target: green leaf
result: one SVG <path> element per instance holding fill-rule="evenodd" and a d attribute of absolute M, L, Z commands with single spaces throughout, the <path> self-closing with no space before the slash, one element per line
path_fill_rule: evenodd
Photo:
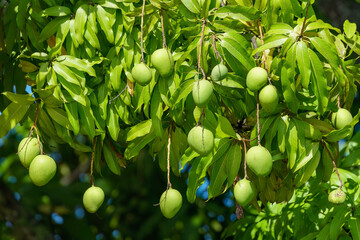
<path fill-rule="evenodd" d="M 7 135 L 8 132 L 17 125 L 17 123 L 21 121 L 23 119 L 30 107 L 30 105 L 26 104 L 21 104 L 13 102 L 12 102 L 3 110 L 0 116 L 0 138 L 2 138 Z"/>
<path fill-rule="evenodd" d="M 318 237 L 317 235 L 316 240 L 329 240 L 330 230 L 330 226 L 331 224 L 329 223 L 325 225 L 318 234 Z"/>
<path fill-rule="evenodd" d="M 61 84 L 67 91 L 74 100 L 85 106 L 87 105 L 85 96 L 84 95 L 80 86 L 67 81 L 63 77 L 59 75 L 58 78 L 58 79 Z"/>
<path fill-rule="evenodd" d="M 78 108 L 80 119 L 81 126 L 89 136 L 92 140 L 94 138 L 96 134 L 95 129 L 94 117 L 92 113 L 92 111 L 90 107 L 86 107 L 82 105 L 78 104 Z"/>
<path fill-rule="evenodd" d="M 107 141 L 105 141 L 105 143 L 103 146 L 103 151 L 105 160 L 107 164 L 107 165 L 112 172 L 117 175 L 120 175 L 120 166 L 118 163 L 118 162 L 116 154 L 111 147 Z"/>
<path fill-rule="evenodd" d="M 48 66 L 48 63 L 46 62 L 40 65 L 39 71 L 36 77 L 36 84 L 37 89 L 42 89 L 46 81 L 47 74 L 50 72 L 48 71 L 52 69 L 50 68 L 49 70 Z"/>
<path fill-rule="evenodd" d="M 97 15 L 97 19 L 100 26 L 103 31 L 104 32 L 107 39 L 110 43 L 114 43 L 114 33 L 112 27 L 115 22 L 116 18 L 116 11 L 115 9 L 105 8 L 99 5 L 97 5 L 96 13 Z"/>
<path fill-rule="evenodd" d="M 113 105 L 107 109 L 109 111 L 106 124 L 107 124 L 107 128 L 110 134 L 111 138 L 115 141 L 117 141 L 119 136 L 120 131 L 119 120 L 119 115 L 114 111 L 116 111 L 114 106 Z"/>
<path fill-rule="evenodd" d="M 241 147 L 237 144 L 233 144 L 228 151 L 230 152 L 229 155 L 229 157 L 227 159 L 227 178 L 228 186 L 231 186 L 235 179 L 239 171 L 242 158 Z"/>
<path fill-rule="evenodd" d="M 340 32 L 340 30 L 339 29 L 334 27 L 327 23 L 324 23 L 322 20 L 318 19 L 317 21 L 309 23 L 306 27 L 305 29 L 305 33 L 306 31 L 310 31 L 318 29 L 331 29 L 337 31 L 339 34 Z"/>
<path fill-rule="evenodd" d="M 75 16 L 74 26 L 75 28 L 75 38 L 76 38 L 78 43 L 81 45 L 84 43 L 84 38 L 83 38 L 85 31 L 85 27 L 87 20 L 89 5 L 87 4 L 82 4 L 77 10 Z"/>
<path fill-rule="evenodd" d="M 121 89 L 121 74 L 123 70 L 123 66 L 121 65 L 121 61 L 123 57 L 119 55 L 114 57 L 111 62 L 109 72 L 110 82 L 115 92 L 116 91 L 120 91 Z"/>
<path fill-rule="evenodd" d="M 141 150 L 156 137 L 155 136 L 154 134 L 148 134 L 142 137 L 139 137 L 135 139 L 128 144 L 126 149 L 125 151 L 125 155 L 124 155 L 126 159 L 130 159 L 138 155 Z"/>
<path fill-rule="evenodd" d="M 195 84 L 196 80 L 193 79 L 182 82 L 181 84 L 176 90 L 169 100 L 172 105 L 175 105 L 185 98 L 192 92 L 193 86 Z"/>
<path fill-rule="evenodd" d="M 324 76 L 324 71 L 321 62 L 315 53 L 310 49 L 309 48 L 310 63 L 311 61 L 312 79 L 313 79 L 312 84 L 315 94 L 316 97 L 318 101 L 318 110 L 321 114 L 325 112 L 327 107 L 328 103 L 329 94 L 327 86 L 327 81 L 325 77 Z"/>
<path fill-rule="evenodd" d="M 41 42 L 48 39 L 53 35 L 56 33 L 60 26 L 62 24 L 68 20 L 70 18 L 67 16 L 63 17 L 59 17 L 54 19 L 45 26 L 42 30 L 39 37 L 39 41 L 41 41 Z"/>
<path fill-rule="evenodd" d="M 301 75 L 301 85 L 305 88 L 307 89 L 310 81 L 310 77 L 311 73 L 310 64 L 309 53 L 308 48 L 306 43 L 302 41 L 300 41 L 297 43 L 296 50 L 296 57 L 298 65 L 299 70 Z"/>
<path fill-rule="evenodd" d="M 288 107 L 293 113 L 297 113 L 299 106 L 299 102 L 296 95 L 295 76 L 295 46 L 297 45 L 293 45 L 288 52 L 286 57 L 286 61 L 284 65 L 282 66 L 281 71 L 281 83 L 285 102 Z"/>
<path fill-rule="evenodd" d="M 62 55 L 58 57 L 57 56 L 57 61 L 62 64 L 68 67 L 71 67 L 81 71 L 84 72 L 88 73 L 91 76 L 96 77 L 96 73 L 94 69 L 87 61 L 77 58 L 73 56 L 67 55 Z M 60 67 L 61 69 L 58 71 L 62 71 L 61 70 L 69 74 L 67 71 L 71 71 L 70 69 L 61 68 L 61 65 Z"/>
<path fill-rule="evenodd" d="M 157 85 L 155 88 L 154 88 L 151 100 L 150 114 L 152 122 L 152 126 L 154 130 L 155 135 L 158 137 L 162 137 L 163 133 L 162 121 L 161 120 L 163 113 L 163 108 L 160 93 Z"/>
<path fill-rule="evenodd" d="M 36 99 L 29 94 L 16 94 L 12 92 L 3 92 L 2 94 L 6 96 L 9 100 L 15 103 L 25 105 L 30 105 L 34 103 Z"/>
<path fill-rule="evenodd" d="M 229 149 L 230 143 L 230 139 L 224 138 L 226 139 L 221 139 L 218 144 L 219 144 L 215 151 L 214 156 L 212 162 L 214 162 L 214 164 L 210 179 L 210 184 L 208 188 L 209 195 L 209 199 L 213 197 L 215 197 L 219 195 L 225 190 L 223 186 L 224 183 L 227 178 L 227 170 L 228 158 L 232 158 L 233 156 L 232 154 L 234 149 L 232 148 Z"/>
<path fill-rule="evenodd" d="M 256 66 L 254 60 L 249 54 L 242 44 L 242 42 L 238 41 L 233 38 L 229 37 L 225 34 L 223 38 L 221 38 L 221 46 L 227 50 L 228 50 L 231 55 L 248 71 L 252 68 Z"/>
<path fill-rule="evenodd" d="M 330 240 L 337 240 L 342 227 L 345 223 L 347 218 L 350 213 L 350 211 L 348 208 L 344 207 L 339 209 L 338 210 L 333 219 L 331 222 L 330 229 Z M 354 237 L 353 239 L 355 239 Z"/>
<path fill-rule="evenodd" d="M 360 218 L 358 217 L 351 217 L 348 221 L 349 226 L 351 234 L 354 240 L 355 239 L 360 239 Z"/>
<path fill-rule="evenodd" d="M 103 120 L 106 120 L 107 118 L 108 97 L 108 91 L 105 83 L 100 85 L 99 85 L 96 90 L 96 93 L 99 110 L 100 115 Z"/>
<path fill-rule="evenodd" d="M 200 10 L 201 8 L 198 1 L 196 0 L 181 0 L 181 1 L 188 10 L 193 13 L 198 14 L 200 13 Z"/>
<path fill-rule="evenodd" d="M 296 172 L 297 171 L 304 166 L 316 155 L 319 150 L 319 143 L 317 142 L 318 143 L 310 142 L 309 140 L 309 144 L 308 144 L 303 152 L 299 154 L 299 157 L 297 158 L 295 168 L 291 170 L 294 172 Z"/>
<path fill-rule="evenodd" d="M 264 45 L 262 45 L 259 47 L 253 50 L 252 55 L 263 52 L 265 50 L 281 46 L 283 44 L 284 44 L 289 37 L 284 35 L 272 35 L 268 38 L 265 38 L 264 41 Z"/>
<path fill-rule="evenodd" d="M 336 142 L 349 136 L 353 133 L 353 129 L 355 125 L 359 122 L 360 114 L 360 109 L 357 114 L 357 115 L 354 116 L 352 122 L 344 127 L 344 128 L 338 130 L 334 130 L 325 135 L 326 141 L 332 142 Z"/>
<path fill-rule="evenodd" d="M 152 127 L 152 123 L 151 119 L 148 119 L 137 124 L 130 128 L 129 132 L 127 134 L 126 141 L 131 141 L 135 139 L 135 138 L 142 137 L 150 133 Z"/>
<path fill-rule="evenodd" d="M 357 28 L 357 27 L 356 23 L 352 23 L 348 21 L 350 20 L 345 20 L 344 25 L 343 23 L 344 32 L 348 38 L 352 38 L 356 32 Z"/>
<path fill-rule="evenodd" d="M 218 120 L 218 125 L 216 129 L 217 136 L 221 138 L 230 137 L 234 138 L 236 139 L 237 137 L 235 132 L 231 124 L 228 119 L 222 116 L 217 114 Z"/>
<path fill-rule="evenodd" d="M 79 117 L 77 106 L 77 103 L 75 102 L 69 102 L 71 103 L 66 103 L 64 104 L 68 119 L 72 127 L 75 136 L 76 135 L 78 134 L 80 130 Z"/>
<path fill-rule="evenodd" d="M 66 128 L 72 130 L 72 128 L 69 121 L 68 117 L 65 111 L 59 108 L 53 108 L 49 107 L 48 109 L 47 107 L 47 111 L 50 116 L 53 120 L 53 121 Z"/>
<path fill-rule="evenodd" d="M 247 7 L 239 5 L 227 5 L 229 6 L 222 7 L 215 11 L 215 15 L 220 18 L 224 18 L 228 17 L 241 21 L 248 21 L 255 20 L 260 18 L 260 13 L 262 13 L 253 7 Z"/>
<path fill-rule="evenodd" d="M 278 129 L 277 138 L 278 136 L 278 144 L 280 152 L 283 153 L 285 152 L 286 140 L 286 134 L 288 130 L 288 121 L 285 122 L 284 118 L 285 118 L 285 116 L 283 117 L 279 117 L 281 118 L 279 122 Z"/>
<path fill-rule="evenodd" d="M 50 16 L 59 17 L 66 16 L 71 14 L 71 10 L 67 7 L 63 6 L 54 6 L 56 7 L 52 7 L 45 9 L 42 11 L 40 13 L 42 17 L 46 16 Z"/>
<path fill-rule="evenodd" d="M 20 30 L 24 28 L 26 19 L 27 17 L 27 13 L 30 1 L 31 0 L 20 0 L 19 2 L 18 11 L 16 15 L 16 21 L 17 25 Z"/>
<path fill-rule="evenodd" d="M 181 157 L 180 167 L 179 172 L 184 168 L 185 164 L 191 161 L 196 157 L 200 155 L 194 151 L 191 147 L 188 147 L 185 151 L 183 155 Z"/>
<path fill-rule="evenodd" d="M 298 128 L 297 130 L 295 123 L 294 125 L 294 121 L 290 121 L 289 124 L 288 130 L 286 134 L 286 149 L 289 163 L 288 164 L 290 169 L 293 169 L 296 163 L 298 147 Z"/>
<path fill-rule="evenodd" d="M 57 74 L 58 74 L 64 78 L 67 82 L 80 86 L 80 83 L 75 74 L 67 67 L 63 64 L 59 62 L 53 62 L 53 68 Z"/>
<path fill-rule="evenodd" d="M 274 35 L 279 34 L 287 34 L 294 30 L 293 29 L 290 25 L 289 25 L 285 23 L 274 23 L 276 24 L 272 24 L 270 28 L 266 33 L 266 36 Z"/>

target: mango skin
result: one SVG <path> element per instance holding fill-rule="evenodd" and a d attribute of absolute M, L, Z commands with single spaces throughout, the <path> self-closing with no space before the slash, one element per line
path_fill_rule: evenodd
<path fill-rule="evenodd" d="M 337 111 L 337 112 L 332 114 L 332 122 L 333 126 L 337 129 L 341 129 L 352 122 L 353 118 L 351 114 L 347 109 L 341 108 Z"/>
<path fill-rule="evenodd" d="M 346 195 L 342 190 L 338 189 L 331 191 L 328 197 L 328 201 L 333 204 L 338 205 L 344 203 L 346 199 Z"/>
<path fill-rule="evenodd" d="M 42 186 L 46 184 L 55 176 L 56 170 L 57 169 L 55 161 L 50 157 L 46 155 L 37 155 L 33 160 L 30 165 L 29 170 L 29 175 L 31 180 L 34 184 L 38 186 Z"/>
<path fill-rule="evenodd" d="M 273 163 L 272 161 L 272 157 L 270 153 L 265 147 L 259 146 L 254 146 L 249 149 L 246 155 L 246 163 L 249 168 L 258 176 L 267 176 L 271 172 Z"/>
<path fill-rule="evenodd" d="M 195 105 L 201 108 L 207 106 L 207 105 L 211 99 L 213 91 L 213 87 L 211 83 L 209 81 L 205 80 L 200 80 L 199 82 L 195 82 L 194 86 L 193 87 L 192 94 L 194 101 Z"/>
<path fill-rule="evenodd" d="M 142 63 L 137 64 L 133 67 L 131 72 L 132 76 L 136 83 L 137 83 L 142 86 L 144 86 L 148 84 L 152 79 L 152 73 L 150 69 L 145 63 L 141 62 Z"/>
<path fill-rule="evenodd" d="M 216 65 L 212 70 L 211 75 L 212 80 L 217 81 L 219 81 L 223 79 L 227 76 L 228 70 L 226 66 L 220 63 L 221 64 Z"/>
<path fill-rule="evenodd" d="M 163 192 L 160 199 L 160 209 L 162 213 L 165 217 L 169 219 L 174 217 L 180 209 L 182 205 L 182 197 L 179 191 L 175 189 L 171 188 L 167 189 L 169 190 Z"/>
<path fill-rule="evenodd" d="M 100 187 L 92 186 L 86 190 L 83 196 L 83 204 L 86 210 L 90 213 L 94 213 L 99 209 L 103 202 L 105 196 L 103 191 Z"/>
<path fill-rule="evenodd" d="M 173 57 L 169 51 L 165 48 L 163 48 L 155 51 L 151 56 L 151 62 L 156 70 L 157 70 L 162 77 L 167 77 L 171 75 L 173 71 L 174 67 L 174 61 Z"/>
<path fill-rule="evenodd" d="M 266 83 L 268 78 L 268 74 L 266 70 L 260 67 L 253 67 L 248 73 L 246 79 L 246 84 L 248 89 L 254 92 L 255 92 L 261 89 Z"/>
<path fill-rule="evenodd" d="M 265 111 L 269 113 L 273 113 L 277 108 L 279 100 L 279 99 L 276 87 L 272 85 L 268 85 L 266 86 L 260 90 L 259 97 L 259 101 L 262 107 Z"/>
<path fill-rule="evenodd" d="M 254 198 L 255 194 L 256 191 L 254 186 L 250 181 L 246 179 L 241 179 L 243 180 L 238 181 L 235 186 L 234 189 L 234 195 L 235 199 L 240 206 L 245 206 L 250 203 L 253 198 Z"/>
<path fill-rule="evenodd" d="M 211 152 L 213 148 L 214 144 L 214 137 L 212 132 L 206 128 L 202 129 L 204 128 L 201 126 L 196 126 L 190 130 L 188 136 L 187 141 L 188 139 L 188 143 L 193 150 L 199 154 L 199 155 L 204 156 Z"/>
<path fill-rule="evenodd" d="M 19 144 L 18 149 L 18 155 L 21 163 L 25 168 L 29 168 L 30 165 L 33 159 L 40 154 L 40 150 L 37 138 L 31 138 L 27 141 L 28 138 L 24 138 Z M 24 146 L 26 142 L 27 142 L 26 146 Z"/>

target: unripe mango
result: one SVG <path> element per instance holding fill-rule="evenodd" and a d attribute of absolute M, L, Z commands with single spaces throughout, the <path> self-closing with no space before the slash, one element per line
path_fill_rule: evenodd
<path fill-rule="evenodd" d="M 203 156 L 204 156 L 211 152 L 213 148 L 214 144 L 214 137 L 212 132 L 206 128 L 201 126 L 196 126 L 190 130 L 187 140 L 190 147 L 199 154 Z"/>
<path fill-rule="evenodd" d="M 131 72 L 132 76 L 136 83 L 137 83 L 142 86 L 144 86 L 151 82 L 152 77 L 152 73 L 150 69 L 145 63 L 141 62 L 141 63 L 135 65 L 132 70 Z"/>
<path fill-rule="evenodd" d="M 200 80 L 199 82 L 195 82 L 194 87 L 193 85 L 192 95 L 196 106 L 201 107 L 201 108 L 206 106 L 211 99 L 213 91 L 213 87 L 211 83 L 209 81 L 205 80 Z"/>
<path fill-rule="evenodd" d="M 160 209 L 162 213 L 165 217 L 170 219 L 171 218 L 175 216 L 180 209 L 182 205 L 182 196 L 181 196 L 180 192 L 175 189 L 171 188 L 170 188 L 162 194 L 160 200 Z"/>
<path fill-rule="evenodd" d="M 262 107 L 265 111 L 269 113 L 273 113 L 277 108 L 279 100 L 276 87 L 272 85 L 268 85 L 261 89 L 261 90 L 259 94 L 259 101 Z"/>
<path fill-rule="evenodd" d="M 32 161 L 29 168 L 29 175 L 31 180 L 34 184 L 38 186 L 42 186 L 48 183 L 54 176 L 56 172 L 56 164 L 54 160 L 50 157 L 46 155 L 37 155 Z"/>
<path fill-rule="evenodd" d="M 170 76 L 173 71 L 174 66 L 174 62 L 173 57 L 169 51 L 165 48 L 163 48 L 155 51 L 151 56 L 151 62 L 155 68 L 159 73 L 162 77 L 166 77 Z"/>
<path fill-rule="evenodd" d="M 228 70 L 226 66 L 220 63 L 221 64 L 216 65 L 212 70 L 211 75 L 212 80 L 217 81 L 219 81 L 225 78 L 228 72 Z"/>
<path fill-rule="evenodd" d="M 265 147 L 259 146 L 254 146 L 249 149 L 246 155 L 246 163 L 249 168 L 258 176 L 266 176 L 271 172 L 273 163 L 272 161 L 272 157 L 270 153 Z"/>
<path fill-rule="evenodd" d="M 90 213 L 95 213 L 99 208 L 102 204 L 104 200 L 104 195 L 105 197 L 103 190 L 99 187 L 92 186 L 86 190 L 83 196 L 83 204 L 86 210 Z"/>
<path fill-rule="evenodd" d="M 341 189 L 337 189 L 330 192 L 330 193 L 328 197 L 328 201 L 333 204 L 337 204 L 336 205 L 344 203 L 346 199 L 346 195 Z"/>
<path fill-rule="evenodd" d="M 24 167 L 29 168 L 31 162 L 36 156 L 40 154 L 40 150 L 37 138 L 33 138 L 27 139 L 29 138 L 23 138 L 18 147 L 18 154 L 20 161 Z M 25 144 L 26 142 L 26 146 Z"/>
<path fill-rule="evenodd" d="M 234 196 L 237 202 L 240 206 L 245 206 L 251 202 L 255 195 L 255 188 L 253 184 L 248 180 L 247 179 L 243 179 L 239 181 L 238 181 L 235 186 L 234 189 Z"/>
<path fill-rule="evenodd" d="M 257 91 L 263 87 L 266 83 L 268 78 L 268 74 L 266 70 L 260 67 L 253 67 L 248 73 L 246 79 L 246 84 L 248 89 L 254 92 Z"/>
<path fill-rule="evenodd" d="M 337 111 L 337 112 L 332 114 L 332 122 L 333 126 L 337 129 L 341 129 L 352 122 L 353 118 L 351 114 L 347 109 L 341 108 Z"/>

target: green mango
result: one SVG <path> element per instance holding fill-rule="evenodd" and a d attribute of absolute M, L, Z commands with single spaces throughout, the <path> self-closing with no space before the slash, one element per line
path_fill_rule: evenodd
<path fill-rule="evenodd" d="M 33 159 L 40 154 L 40 150 L 37 138 L 23 138 L 18 147 L 18 154 L 20 161 L 24 167 L 29 168 L 30 165 Z M 26 142 L 26 146 L 25 144 Z"/>
<path fill-rule="evenodd" d="M 254 146 L 249 149 L 246 155 L 246 163 L 249 168 L 258 176 L 266 176 L 271 172 L 273 163 L 271 154 L 270 153 L 265 147 L 259 146 Z"/>
<path fill-rule="evenodd" d="M 260 67 L 253 67 L 248 73 L 246 79 L 246 84 L 248 89 L 254 92 L 260 90 L 266 83 L 268 78 L 268 74 L 266 70 Z"/>
<path fill-rule="evenodd" d="M 137 64 L 136 63 L 131 72 L 132 76 L 136 83 L 137 83 L 142 86 L 144 86 L 151 82 L 152 77 L 152 73 L 150 69 L 145 63 L 141 62 L 142 63 Z"/>
<path fill-rule="evenodd" d="M 193 85 L 192 95 L 196 106 L 200 107 L 201 108 L 205 107 L 209 102 L 211 99 L 213 91 L 213 87 L 211 83 L 209 81 L 205 80 L 200 80 L 199 82 L 195 82 L 194 87 Z"/>
<path fill-rule="evenodd" d="M 92 186 L 86 190 L 83 196 L 83 204 L 86 210 L 90 213 L 95 213 L 99 208 L 102 204 L 104 200 L 104 194 L 103 190 L 100 187 Z"/>
<path fill-rule="evenodd" d="M 246 179 L 241 179 L 243 180 L 238 181 L 234 187 L 234 195 L 235 199 L 240 206 L 245 206 L 250 203 L 253 198 L 254 198 L 256 190 L 255 189 L 254 185 L 250 181 Z"/>
<path fill-rule="evenodd" d="M 268 85 L 261 89 L 261 90 L 259 94 L 259 101 L 262 107 L 265 111 L 269 113 L 273 113 L 277 108 L 279 100 L 279 99 L 276 87 L 272 85 Z"/>
<path fill-rule="evenodd" d="M 171 188 L 170 188 L 162 194 L 160 200 L 160 209 L 162 213 L 165 217 L 170 219 L 171 218 L 175 216 L 180 209 L 182 205 L 182 196 L 181 196 L 180 192 L 175 189 Z"/>
<path fill-rule="evenodd" d="M 211 152 L 213 148 L 214 144 L 214 137 L 212 132 L 206 128 L 201 126 L 196 126 L 190 130 L 187 138 L 189 146 L 195 151 L 199 154 L 203 156 L 204 156 Z"/>
<path fill-rule="evenodd" d="M 212 70 L 211 75 L 212 80 L 215 81 L 219 81 L 225 78 L 228 72 L 228 70 L 226 66 L 220 63 L 221 64 L 216 65 Z"/>
<path fill-rule="evenodd" d="M 29 175 L 31 180 L 34 184 L 38 186 L 42 186 L 46 184 L 55 176 L 56 170 L 57 169 L 55 161 L 50 156 L 44 155 L 37 155 L 32 161 L 29 168 Z"/>
<path fill-rule="evenodd" d="M 174 61 L 173 57 L 169 51 L 165 48 L 163 48 L 155 51 L 151 56 L 151 62 L 152 64 L 162 77 L 167 77 L 171 75 L 173 71 L 174 67 Z"/>

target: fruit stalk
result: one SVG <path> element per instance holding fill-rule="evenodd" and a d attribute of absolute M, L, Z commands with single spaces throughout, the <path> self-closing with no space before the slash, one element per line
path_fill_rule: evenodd
<path fill-rule="evenodd" d="M 170 179 L 170 157 L 171 143 L 171 139 L 172 125 L 170 125 L 169 130 L 168 138 L 167 153 L 167 189 L 171 188 L 172 187 Z"/>
<path fill-rule="evenodd" d="M 202 118 L 206 115 L 205 114 L 206 107 L 204 107 L 198 121 L 196 125 L 197 126 L 199 126 L 201 123 Z"/>
<path fill-rule="evenodd" d="M 165 31 L 164 26 L 163 13 L 162 9 L 160 9 L 161 23 L 162 30 L 163 44 L 163 48 L 167 48 L 166 42 Z"/>
<path fill-rule="evenodd" d="M 257 133 L 258 145 L 261 145 L 260 140 L 260 130 L 259 115 L 259 96 L 258 92 L 256 93 L 257 97 Z"/>
<path fill-rule="evenodd" d="M 97 136 L 96 136 L 93 141 L 93 146 L 91 159 L 90 172 L 90 179 L 92 186 L 94 186 L 93 175 L 93 170 L 94 160 L 95 150 L 97 142 Z"/>
<path fill-rule="evenodd" d="M 341 107 L 340 95 L 338 95 L 337 100 L 337 104 L 339 110 Z"/>
<path fill-rule="evenodd" d="M 339 174 L 338 169 L 335 162 L 333 157 L 330 152 L 325 143 L 322 139 L 321 142 L 327 152 L 330 157 L 332 162 L 337 175 L 340 183 L 339 189 L 341 190 L 343 186 L 343 183 L 341 179 Z"/>
<path fill-rule="evenodd" d="M 204 35 L 206 23 L 206 20 L 203 20 L 201 35 L 199 48 L 198 61 L 198 74 L 199 76 L 199 70 L 201 70 L 203 77 L 204 80 L 206 77 L 205 73 L 201 66 L 201 59 L 202 47 L 204 39 Z M 198 82 L 199 84 L 200 79 L 198 76 Z"/>
<path fill-rule="evenodd" d="M 258 24 L 260 36 L 261 44 L 264 45 L 263 34 L 261 23 L 261 21 L 262 20 L 258 19 Z M 266 55 L 265 51 L 263 51 L 262 62 L 264 62 L 264 66 L 267 72 L 267 66 Z M 268 79 L 269 81 L 269 78 Z"/>
<path fill-rule="evenodd" d="M 244 179 L 247 179 L 248 178 L 247 171 L 246 158 L 247 148 L 246 143 L 246 139 L 242 138 L 242 141 L 244 145 Z"/>
<path fill-rule="evenodd" d="M 220 63 L 223 63 L 223 59 L 220 54 L 218 50 L 216 48 L 216 43 L 215 34 L 213 34 L 212 37 L 213 45 L 213 49 L 217 60 L 219 57 L 221 61 Z"/>
<path fill-rule="evenodd" d="M 144 57 L 143 41 L 143 26 L 144 16 L 145 4 L 145 0 L 143 0 L 142 10 L 141 19 L 141 61 L 144 62 L 145 62 Z"/>

